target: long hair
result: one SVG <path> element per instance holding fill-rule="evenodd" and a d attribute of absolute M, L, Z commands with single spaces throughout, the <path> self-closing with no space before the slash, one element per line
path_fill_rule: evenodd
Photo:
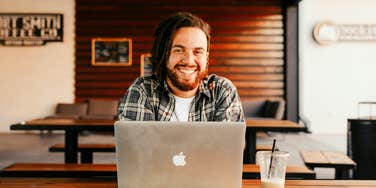
<path fill-rule="evenodd" d="M 200 18 L 190 13 L 184 12 L 179 12 L 175 14 L 164 20 L 158 25 L 154 34 L 154 40 L 151 52 L 152 56 L 151 59 L 153 66 L 153 74 L 161 81 L 165 79 L 167 74 L 167 68 L 166 64 L 170 55 L 170 51 L 172 47 L 173 38 L 177 30 L 183 27 L 196 27 L 200 29 L 205 33 L 207 40 L 207 52 L 210 48 L 210 25 Z"/>

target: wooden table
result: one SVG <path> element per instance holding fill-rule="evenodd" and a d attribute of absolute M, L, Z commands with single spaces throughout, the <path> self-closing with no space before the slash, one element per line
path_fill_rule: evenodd
<path fill-rule="evenodd" d="M 77 152 L 78 142 L 78 133 L 83 130 L 100 131 L 114 131 L 114 120 L 82 120 L 60 119 L 36 119 L 22 123 L 11 125 L 10 128 L 12 130 L 65 130 L 65 163 L 77 163 L 77 158 L 78 150 Z"/>
<path fill-rule="evenodd" d="M 328 168 L 334 168 L 335 170 L 335 179 L 349 179 L 350 177 L 350 170 L 354 169 L 357 165 L 356 164 L 353 160 L 343 153 L 342 152 L 326 151 L 300 151 L 300 154 L 304 162 L 307 167 L 313 170 L 315 167 Z M 369 178 L 365 178 L 363 179 L 367 179 Z"/>
<path fill-rule="evenodd" d="M 114 120 L 80 120 L 58 119 L 38 119 L 34 120 L 28 121 L 23 124 L 15 124 L 10 126 L 11 130 L 65 130 L 65 163 L 77 163 L 77 159 L 78 135 L 79 131 L 85 130 L 94 131 L 114 131 Z M 245 164 L 255 163 L 256 143 L 256 131 L 276 131 L 281 132 L 300 131 L 304 131 L 305 127 L 296 123 L 289 121 L 285 120 L 265 119 L 247 119 L 246 138 L 246 148 L 245 148 L 243 160 Z"/>
<path fill-rule="evenodd" d="M 73 178 L 78 177 L 117 177 L 117 168 L 116 164 L 72 164 L 50 163 L 15 163 L 5 168 L 0 171 L 0 177 L 50 177 L 48 178 L 57 177 L 69 177 Z M 286 168 L 286 179 L 315 179 L 315 172 L 311 170 L 304 166 L 292 166 L 288 165 Z M 260 170 L 258 165 L 254 164 L 244 164 L 243 166 L 242 175 L 243 179 L 259 179 L 260 175 Z M 222 170 L 220 166 L 218 166 L 218 170 Z"/>
<path fill-rule="evenodd" d="M 103 188 L 117 188 L 117 182 L 116 178 L 0 178 L 0 188 L 6 187 L 9 188 L 20 188 L 18 187 L 26 188 L 39 187 L 44 188 L 59 187 L 82 188 L 90 187 Z M 285 184 L 285 188 L 297 188 L 295 187 L 304 188 L 356 188 L 367 188 L 376 187 L 376 180 L 286 180 Z M 243 184 L 242 188 L 261 188 L 260 180 L 243 180 Z"/>
<path fill-rule="evenodd" d="M 294 122 L 286 120 L 266 119 L 247 119 L 246 124 L 247 124 L 246 133 L 246 147 L 244 151 L 243 163 L 247 164 L 251 163 L 255 163 L 256 149 L 256 132 L 260 131 L 277 132 L 294 132 L 305 131 L 306 129 L 304 126 Z"/>

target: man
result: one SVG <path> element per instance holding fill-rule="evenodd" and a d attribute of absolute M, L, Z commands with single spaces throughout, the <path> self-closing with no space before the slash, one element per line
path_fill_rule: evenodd
<path fill-rule="evenodd" d="M 132 85 L 128 88 L 127 92 L 123 98 L 118 110 L 118 116 L 119 120 L 160 121 L 244 121 L 244 116 L 239 96 L 235 86 L 227 79 L 213 74 L 208 76 L 208 65 L 210 41 L 210 26 L 201 19 L 189 13 L 178 13 L 161 22 L 155 31 L 152 52 L 153 76 L 143 77 L 136 79 Z"/>

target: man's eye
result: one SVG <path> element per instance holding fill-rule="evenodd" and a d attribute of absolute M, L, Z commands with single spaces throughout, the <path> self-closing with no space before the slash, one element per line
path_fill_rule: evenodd
<path fill-rule="evenodd" d="M 182 53 L 184 51 L 181 49 L 173 49 L 173 53 Z"/>
<path fill-rule="evenodd" d="M 193 52 L 197 55 L 203 55 L 205 53 L 204 50 L 197 50 Z"/>

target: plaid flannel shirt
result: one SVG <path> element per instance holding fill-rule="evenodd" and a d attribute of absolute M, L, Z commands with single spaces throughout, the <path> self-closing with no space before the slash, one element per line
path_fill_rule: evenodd
<path fill-rule="evenodd" d="M 128 89 L 119 106 L 118 111 L 118 120 L 153 121 L 169 121 L 175 109 L 175 99 L 168 87 L 166 82 L 161 83 L 153 76 L 137 78 Z M 189 113 L 188 121 L 238 121 L 245 122 L 242 106 L 236 88 L 231 81 L 225 78 L 213 74 L 200 83 L 198 92 L 194 98 Z"/>

